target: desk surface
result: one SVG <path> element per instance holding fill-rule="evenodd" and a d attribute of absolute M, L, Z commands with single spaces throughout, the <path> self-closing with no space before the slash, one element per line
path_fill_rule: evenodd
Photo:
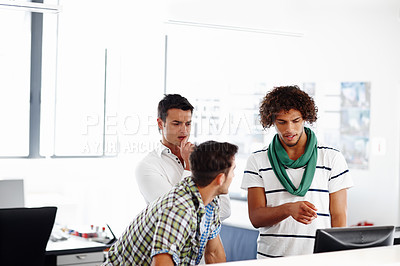
<path fill-rule="evenodd" d="M 103 251 L 111 245 L 108 245 L 92 241 L 89 241 L 85 239 L 71 237 L 66 240 L 54 242 L 49 239 L 46 249 L 46 255 L 61 255 L 72 254 L 92 252 Z"/>
<path fill-rule="evenodd" d="M 381 247 L 341 251 L 295 256 L 281 258 L 254 260 L 249 260 L 245 261 L 245 265 L 253 266 L 264 265 L 306 265 L 310 266 L 319 265 L 327 266 L 350 265 L 400 265 L 400 245 L 393 245 L 395 246 Z M 242 260 L 235 262 L 229 262 L 222 265 L 235 266 L 244 265 Z M 219 266 L 223 264 L 215 264 Z"/>

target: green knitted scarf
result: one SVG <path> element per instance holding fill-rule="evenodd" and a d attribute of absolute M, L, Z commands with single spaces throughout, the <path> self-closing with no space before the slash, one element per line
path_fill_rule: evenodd
<path fill-rule="evenodd" d="M 272 166 L 274 172 L 280 182 L 288 192 L 294 195 L 299 196 L 304 196 L 307 192 L 312 182 L 314 175 L 316 167 L 317 157 L 317 141 L 316 137 L 314 133 L 311 129 L 304 127 L 305 132 L 307 136 L 307 140 L 306 147 L 304 154 L 295 161 L 290 159 L 287 153 L 281 143 L 278 134 L 275 135 L 272 141 L 269 146 L 268 153 L 268 157 Z M 295 187 L 286 173 L 285 166 L 289 168 L 299 168 L 304 166 L 307 165 L 305 170 L 300 184 L 298 188 Z"/>

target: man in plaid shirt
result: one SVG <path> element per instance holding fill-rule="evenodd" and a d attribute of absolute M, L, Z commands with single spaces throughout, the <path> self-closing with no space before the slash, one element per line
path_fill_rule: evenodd
<path fill-rule="evenodd" d="M 190 161 L 192 176 L 184 179 L 174 187 L 170 192 L 149 204 L 133 221 L 119 239 L 108 251 L 106 262 L 102 265 L 197 265 L 204 253 L 206 263 L 226 262 L 225 253 L 219 235 L 221 224 L 219 217 L 219 208 L 216 196 L 223 194 L 227 194 L 234 175 L 235 162 L 234 157 L 238 149 L 237 145 L 212 141 L 208 141 L 197 146 L 190 156 Z M 205 226 L 201 231 L 200 224 L 202 217 L 206 212 L 211 219 L 207 221 Z"/>

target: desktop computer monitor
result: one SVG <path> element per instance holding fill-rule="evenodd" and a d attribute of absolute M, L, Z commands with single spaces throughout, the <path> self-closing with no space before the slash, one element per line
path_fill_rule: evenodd
<path fill-rule="evenodd" d="M 398 225 L 396 228 L 395 226 L 394 241 L 394 245 L 399 245 L 400 243 L 400 228 Z"/>
<path fill-rule="evenodd" d="M 361 226 L 359 227 L 333 228 L 321 229 L 317 229 L 314 247 L 314 253 L 326 252 L 344 250 L 364 248 L 393 245 L 394 241 L 394 236 L 395 226 Z"/>

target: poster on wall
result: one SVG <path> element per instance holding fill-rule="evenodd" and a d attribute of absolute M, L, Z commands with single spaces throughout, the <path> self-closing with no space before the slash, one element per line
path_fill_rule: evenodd
<path fill-rule="evenodd" d="M 368 147 L 369 139 L 370 117 L 370 82 L 341 82 L 341 117 L 340 122 L 341 150 L 343 153 L 349 166 L 355 168 L 364 169 L 368 168 Z"/>

